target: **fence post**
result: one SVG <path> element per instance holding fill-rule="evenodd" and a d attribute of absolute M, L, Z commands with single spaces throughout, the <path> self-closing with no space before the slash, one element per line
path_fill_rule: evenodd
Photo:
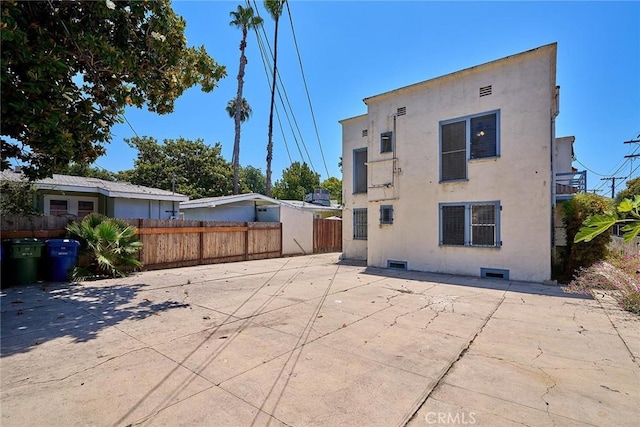
<path fill-rule="evenodd" d="M 199 235 L 199 264 L 203 264 L 204 256 L 204 233 L 205 221 L 200 221 L 200 225 L 201 229 Z"/>
<path fill-rule="evenodd" d="M 249 226 L 250 222 L 245 222 L 246 232 L 245 230 L 244 255 L 244 261 L 248 260 L 249 250 L 249 234 L 250 230 Z"/>

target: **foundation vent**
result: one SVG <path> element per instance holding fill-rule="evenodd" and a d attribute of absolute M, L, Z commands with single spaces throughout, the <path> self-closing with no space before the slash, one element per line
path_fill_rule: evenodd
<path fill-rule="evenodd" d="M 391 269 L 406 270 L 407 270 L 407 263 L 406 261 L 402 261 L 388 260 L 387 263 L 387 268 Z"/>
<path fill-rule="evenodd" d="M 509 270 L 502 269 L 482 268 L 481 269 L 481 277 L 484 278 L 498 279 L 509 280 Z"/>
<path fill-rule="evenodd" d="M 479 95 L 480 97 L 487 96 L 492 94 L 492 85 L 488 85 L 490 86 L 480 87 L 479 91 Z"/>

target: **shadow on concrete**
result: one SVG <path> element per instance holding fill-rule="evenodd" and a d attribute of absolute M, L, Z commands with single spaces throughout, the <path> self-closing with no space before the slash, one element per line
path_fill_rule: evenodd
<path fill-rule="evenodd" d="M 389 269 L 374 267 L 366 267 L 362 273 L 375 276 L 409 280 L 423 282 L 496 290 L 537 295 L 542 295 L 575 299 L 593 299 L 591 296 L 577 293 L 570 293 L 566 291 L 559 285 L 485 278 L 437 273 L 395 269 Z"/>
<path fill-rule="evenodd" d="M 101 330 L 117 324 L 125 320 L 140 320 L 163 311 L 190 305 L 172 300 L 156 303 L 146 299 L 136 300 L 137 293 L 147 285 L 142 284 L 101 286 L 86 283 L 80 284 L 60 283 L 10 287 L 2 290 L 0 297 L 0 357 L 4 357 L 17 353 L 28 352 L 36 346 L 57 338 L 68 337 L 75 342 L 84 342 L 95 338 Z"/>

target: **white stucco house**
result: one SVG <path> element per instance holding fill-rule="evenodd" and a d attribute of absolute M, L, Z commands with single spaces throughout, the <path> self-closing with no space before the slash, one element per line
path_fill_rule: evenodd
<path fill-rule="evenodd" d="M 369 266 L 405 269 L 538 282 L 551 279 L 552 252 L 555 245 L 554 205 L 561 199 L 586 189 L 586 174 L 571 167 L 573 137 L 555 139 L 555 120 L 559 112 L 559 88 L 556 84 L 556 43 L 363 99 L 367 113 L 340 121 L 343 134 L 343 258 L 366 260 Z"/>
<path fill-rule="evenodd" d="M 115 182 L 94 178 L 54 174 L 53 177 L 39 180 L 32 182 L 36 189 L 36 198 L 34 202 L 36 209 L 46 215 L 76 217 L 81 218 L 90 213 L 100 213 L 113 218 L 170 219 L 180 217 L 179 206 L 180 202 L 188 200 L 188 196 L 182 195 L 159 189 L 136 185 L 125 182 Z M 0 181 L 24 182 L 25 178 L 21 173 L 5 170 L 0 174 Z"/>
<path fill-rule="evenodd" d="M 249 193 L 237 195 L 216 197 L 199 199 L 182 202 L 180 207 L 184 220 L 249 222 L 282 222 L 282 255 L 312 254 L 314 250 L 313 234 L 314 224 L 314 219 L 332 215 L 341 214 L 341 208 L 334 206 L 322 206 L 309 203 L 274 199 L 257 193 Z"/>

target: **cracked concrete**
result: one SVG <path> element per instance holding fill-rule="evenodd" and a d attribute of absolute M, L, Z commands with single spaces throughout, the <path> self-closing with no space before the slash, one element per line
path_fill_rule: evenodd
<path fill-rule="evenodd" d="M 635 425 L 639 416 L 640 321 L 617 308 L 604 294 L 595 301 L 565 294 L 559 287 L 402 271 L 392 271 L 338 263 L 336 253 L 147 272 L 126 278 L 72 285 L 36 285 L 3 290 L 1 298 L 1 426 L 127 426 L 132 425 L 315 426 L 471 425 Z"/>

